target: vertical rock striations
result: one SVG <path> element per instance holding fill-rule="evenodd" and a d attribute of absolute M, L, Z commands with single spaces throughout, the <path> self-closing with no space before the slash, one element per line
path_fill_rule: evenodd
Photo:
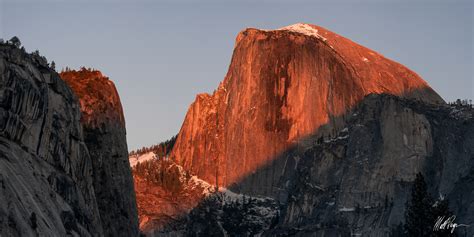
<path fill-rule="evenodd" d="M 18 47 L 19 41 L 0 43 L 0 236 L 138 236 L 137 213 L 132 178 L 128 162 L 123 113 L 117 93 L 113 84 L 97 72 L 67 72 L 66 76 L 74 91 L 61 79 L 59 74 L 50 68 L 45 58 L 36 53 L 28 54 Z"/>
<path fill-rule="evenodd" d="M 404 236 L 396 234 L 394 230 L 405 222 L 406 203 L 409 199 L 416 173 L 421 173 L 425 176 L 429 195 L 434 198 L 433 203 L 439 203 L 440 199 L 448 199 L 449 208 L 456 217 L 455 222 L 469 225 L 456 228 L 457 236 L 473 236 L 474 206 L 474 110 L 471 106 L 434 105 L 386 94 L 372 94 L 367 96 L 337 124 L 326 124 L 321 129 L 336 129 L 333 136 L 307 138 L 282 154 L 269 167 L 277 163 L 283 166 L 279 182 L 275 185 L 279 192 L 278 199 L 265 197 L 267 203 L 258 201 L 261 197 L 247 197 L 248 202 L 227 200 L 226 192 L 213 194 L 199 203 L 188 215 L 177 222 L 171 223 L 160 232 L 177 233 L 185 236 L 200 232 L 200 236 L 235 236 L 250 235 L 269 236 Z M 266 166 L 239 182 L 243 188 L 262 185 L 254 177 L 262 179 L 269 173 Z M 269 214 L 252 219 L 252 215 L 258 215 L 257 209 Z M 427 215 L 427 210 L 418 208 L 415 212 Z M 434 221 L 430 225 L 416 228 L 433 228 Z M 267 205 L 277 200 L 278 205 Z M 259 190 L 250 190 L 255 194 Z"/>
<path fill-rule="evenodd" d="M 189 109 L 171 154 L 175 162 L 184 167 L 181 173 L 191 170 L 193 180 L 204 179 L 209 189 L 202 191 L 202 200 L 196 205 L 182 205 L 189 199 L 189 182 L 183 177 L 183 191 L 178 195 L 167 192 L 159 182 L 151 184 L 137 178 L 140 203 L 160 203 L 168 208 L 158 210 L 142 204 L 140 212 L 145 213 L 142 226 L 152 235 L 197 236 L 393 236 L 394 228 L 402 226 L 405 221 L 405 208 L 416 173 L 425 175 L 429 194 L 438 201 L 438 195 L 449 199 L 449 208 L 458 218 L 457 223 L 473 224 L 474 176 L 474 109 L 470 106 L 449 106 L 417 75 L 405 67 L 351 41 L 320 27 L 304 24 L 297 24 L 274 31 L 247 29 L 238 35 L 231 63 L 226 78 L 212 95 L 199 94 Z M 465 226 L 457 230 L 459 235 L 472 236 L 474 227 Z M 174 209 L 192 208 L 185 216 L 176 215 Z M 155 190 L 153 200 L 146 199 L 147 190 Z M 220 184 L 220 190 L 211 185 Z M 433 226 L 422 226 L 429 229 Z M 221 187 L 228 186 L 230 190 Z"/>
<path fill-rule="evenodd" d="M 474 219 L 472 201 L 474 197 L 473 189 L 474 167 L 474 111 L 471 107 L 459 108 L 447 106 L 437 106 L 389 95 L 369 95 L 344 119 L 344 128 L 338 130 L 338 134 L 331 138 L 315 140 L 307 144 L 299 144 L 297 148 L 283 159 L 290 163 L 297 160 L 295 167 L 290 166 L 285 171 L 287 175 L 283 180 L 287 200 L 283 201 L 280 222 L 277 227 L 269 232 L 269 236 L 292 234 L 296 236 L 314 235 L 319 236 L 350 234 L 364 236 L 391 236 L 391 230 L 405 221 L 405 209 L 417 172 L 425 175 L 429 193 L 438 201 L 440 197 L 447 198 L 458 223 L 472 223 Z M 471 236 L 474 232 L 474 227 L 468 226 L 457 229 L 459 235 Z"/>
<path fill-rule="evenodd" d="M 81 116 L 78 101 L 69 87 L 62 81 L 57 73 L 50 69 L 45 59 L 36 54 L 29 54 L 9 43 L 0 45 L 0 236 L 7 236 L 99 236 L 103 234 L 93 183 L 93 172 L 91 158 L 83 138 L 83 132 L 79 121 Z"/>
<path fill-rule="evenodd" d="M 442 99 L 417 75 L 405 67 L 382 56 L 375 52 L 321 27 L 305 24 L 297 24 L 277 30 L 246 29 L 238 34 L 230 67 L 224 80 L 212 95 L 200 94 L 189 108 L 172 153 L 172 157 L 186 169 L 190 170 L 208 182 L 228 186 L 237 182 L 275 159 L 295 142 L 316 132 L 320 126 L 347 112 L 370 93 L 384 93 L 421 100 L 430 103 L 444 103 Z M 261 179 L 257 180 L 260 192 L 268 194 L 274 192 L 273 187 L 281 172 L 281 168 L 272 169 Z"/>
<path fill-rule="evenodd" d="M 125 123 L 120 99 L 113 83 L 98 71 L 93 71 L 83 68 L 78 71 L 66 71 L 61 73 L 61 78 L 66 81 L 79 98 L 81 111 L 83 116 L 81 120 L 84 130 L 84 137 L 91 156 L 94 176 L 94 184 L 100 215 L 104 228 L 104 233 L 108 236 L 138 236 L 138 223 L 136 203 L 132 177 L 128 157 L 128 151 L 126 139 Z"/>

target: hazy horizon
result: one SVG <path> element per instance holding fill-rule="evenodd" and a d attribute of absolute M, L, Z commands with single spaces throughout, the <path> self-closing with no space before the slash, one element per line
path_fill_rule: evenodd
<path fill-rule="evenodd" d="M 29 52 L 37 49 L 50 61 L 54 60 L 58 71 L 67 66 L 71 68 L 90 67 L 100 70 L 115 83 L 120 95 L 125 114 L 129 150 L 158 143 L 178 133 L 189 105 L 193 102 L 196 94 L 206 92 L 211 93 L 225 77 L 233 50 L 235 37 L 240 30 L 249 27 L 273 29 L 300 22 L 319 25 L 361 44 L 405 65 L 420 75 L 447 101 L 466 98 L 474 99 L 473 70 L 473 3 L 469 1 L 457 1 L 453 3 L 420 1 L 414 3 L 405 1 L 386 1 L 382 3 L 371 1 L 361 1 L 355 4 L 343 1 L 333 4 L 320 2 L 312 3 L 286 3 L 282 1 L 270 4 L 266 2 L 251 3 L 181 2 L 177 3 L 140 1 L 136 3 L 121 1 L 103 1 L 99 3 L 84 1 L 69 3 L 62 1 L 2 1 L 0 5 L 0 38 L 8 39 L 16 34 Z"/>

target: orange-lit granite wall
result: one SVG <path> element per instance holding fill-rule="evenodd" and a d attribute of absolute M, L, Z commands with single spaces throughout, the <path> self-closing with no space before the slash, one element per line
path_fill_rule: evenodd
<path fill-rule="evenodd" d="M 109 120 L 117 122 L 122 126 L 125 127 L 125 122 L 122 107 L 118 93 L 112 81 L 111 81 L 98 70 L 90 70 L 83 68 L 81 70 L 77 70 L 64 71 L 60 73 L 61 78 L 66 81 L 80 100 L 83 123 L 89 126 L 98 126 L 101 122 Z"/>
<path fill-rule="evenodd" d="M 121 102 L 114 84 L 99 71 L 82 68 L 78 71 L 74 70 L 60 73 L 61 78 L 67 82 L 79 99 L 82 114 L 81 121 L 84 131 L 85 141 L 91 156 L 94 178 L 93 182 L 99 208 L 100 215 L 106 236 L 138 236 L 138 219 L 134 185 L 128 158 L 128 150 L 126 138 L 125 122 Z"/>
<path fill-rule="evenodd" d="M 387 93 L 401 96 L 412 97 L 432 103 L 443 103 L 442 99 L 419 76 L 402 65 L 392 61 L 375 52 L 321 27 L 310 25 L 304 25 L 317 31 L 318 37 L 287 30 L 278 30 L 270 31 L 254 29 L 246 29 L 238 34 L 230 67 L 224 80 L 213 94 L 199 94 L 189 108 L 172 153 L 172 157 L 181 165 L 212 184 L 218 183 L 227 186 L 237 182 L 260 167 L 268 163 L 295 141 L 314 132 L 333 117 L 342 114 L 350 109 L 365 96 L 371 93 Z"/>

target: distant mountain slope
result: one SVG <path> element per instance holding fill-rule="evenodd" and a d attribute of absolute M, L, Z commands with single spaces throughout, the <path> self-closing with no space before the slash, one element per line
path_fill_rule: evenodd
<path fill-rule="evenodd" d="M 174 136 L 168 140 L 165 141 L 155 145 L 153 145 L 149 147 L 143 147 L 139 149 L 129 152 L 129 159 L 131 167 L 133 167 L 137 164 L 143 162 L 152 160 L 157 159 L 166 158 L 172 150 L 175 143 L 176 139 L 177 136 Z"/>
<path fill-rule="evenodd" d="M 135 166 L 139 163 L 142 163 L 148 161 L 154 160 L 158 158 L 158 156 L 153 152 L 147 152 L 147 153 L 131 155 L 129 157 L 130 166 L 133 168 Z"/>
<path fill-rule="evenodd" d="M 147 147 L 143 147 L 129 152 L 129 156 L 130 156 L 139 155 L 137 156 L 143 155 L 147 153 L 152 152 L 156 154 L 160 157 L 164 157 L 170 153 L 175 143 L 177 136 L 174 136 L 169 139 L 165 141 L 158 144 Z"/>

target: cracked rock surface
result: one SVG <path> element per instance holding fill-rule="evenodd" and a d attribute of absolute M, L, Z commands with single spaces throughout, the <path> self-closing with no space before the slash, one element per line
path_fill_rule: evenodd
<path fill-rule="evenodd" d="M 138 226 L 132 221 L 136 218 L 136 212 L 124 213 L 132 220 L 130 226 L 118 221 L 112 227 L 104 224 L 111 222 L 99 211 L 104 209 L 104 193 L 113 191 L 101 189 L 95 184 L 100 180 L 114 183 L 118 180 L 131 179 L 130 173 L 98 173 L 93 161 L 101 158 L 103 166 L 113 166 L 106 157 L 112 154 L 95 149 L 87 138 L 91 134 L 90 130 L 83 131 L 79 101 L 73 91 L 47 63 L 45 58 L 35 54 L 29 54 L 10 44 L 0 44 L 0 236 L 101 236 L 108 235 L 111 229 L 123 231 L 115 236 L 129 236 L 138 235 Z M 122 192 L 114 192 L 115 199 L 126 200 L 134 199 L 132 183 L 132 192 L 128 189 Z M 122 131 L 116 139 L 123 142 L 126 134 Z M 127 144 L 121 144 L 119 148 L 107 148 L 112 150 L 121 149 Z M 110 205 L 114 205 L 114 201 L 109 199 Z M 128 207 L 133 211 L 133 206 Z"/>

